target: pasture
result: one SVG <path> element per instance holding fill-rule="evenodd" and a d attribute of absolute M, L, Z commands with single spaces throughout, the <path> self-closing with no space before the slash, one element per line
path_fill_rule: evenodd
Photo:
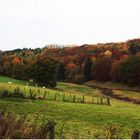
<path fill-rule="evenodd" d="M 25 98 L 26 99 L 12 97 L 0 98 L 0 111 L 4 111 L 11 112 L 16 115 L 20 116 L 27 115 L 26 122 L 32 124 L 39 124 L 46 121 L 50 120 L 54 120 L 56 123 L 55 130 L 56 128 L 55 137 L 58 138 L 105 138 L 109 132 L 111 124 L 115 129 L 115 138 L 131 138 L 132 130 L 140 128 L 140 106 L 135 104 L 116 100 L 112 98 L 110 99 L 111 105 L 104 104 L 98 103 L 98 99 L 103 98 L 106 103 L 106 98 L 97 88 L 93 89 L 89 87 L 85 86 L 68 83 L 58 83 L 56 89 L 51 89 L 33 86 L 27 85 L 25 81 L 20 81 L 6 77 L 0 77 L 0 91 L 7 89 L 11 94 L 18 87 L 24 94 L 27 98 L 33 91 L 36 97 L 35 99 Z M 124 95 L 128 93 L 123 92 L 119 93 Z M 12 80 L 12 85 L 7 83 Z M 131 98 L 132 96 L 129 91 L 129 97 Z M 45 99 L 43 98 L 45 93 Z M 84 103 L 82 102 L 84 97 Z"/>

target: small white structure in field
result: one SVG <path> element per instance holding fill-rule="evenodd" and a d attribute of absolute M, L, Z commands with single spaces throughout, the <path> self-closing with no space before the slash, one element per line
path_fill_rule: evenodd
<path fill-rule="evenodd" d="M 36 88 L 38 86 L 36 83 Z"/>
<path fill-rule="evenodd" d="M 12 84 L 13 83 L 9 81 L 8 84 Z"/>
<path fill-rule="evenodd" d="M 45 86 L 43 86 L 43 89 L 45 89 Z"/>
<path fill-rule="evenodd" d="M 26 85 L 29 85 L 29 83 L 26 83 Z"/>

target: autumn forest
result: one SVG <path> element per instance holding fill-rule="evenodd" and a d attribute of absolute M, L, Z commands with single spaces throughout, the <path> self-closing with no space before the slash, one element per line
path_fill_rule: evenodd
<path fill-rule="evenodd" d="M 91 45 L 85 44 L 81 46 L 69 46 L 49 45 L 43 48 L 29 49 L 28 48 L 12 50 L 13 51 L 6 51 L 0 52 L 0 74 L 3 75 L 12 77 L 17 79 L 29 81 L 30 80 L 38 84 L 45 86 L 55 87 L 57 81 L 62 81 L 76 83 L 82 83 L 89 80 L 108 81 L 119 82 L 124 83 L 130 86 L 140 86 L 140 72 L 139 74 L 140 68 L 140 39 L 132 39 L 134 40 L 129 40 L 125 42 L 115 43 L 111 43 Z"/>

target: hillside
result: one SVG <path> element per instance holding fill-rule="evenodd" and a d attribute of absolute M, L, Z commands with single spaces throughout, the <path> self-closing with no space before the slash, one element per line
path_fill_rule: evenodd
<path fill-rule="evenodd" d="M 106 82 L 106 81 L 110 81 L 114 82 L 127 84 L 129 86 L 139 86 L 140 81 L 140 77 L 139 73 L 140 69 L 140 39 L 132 39 L 134 40 L 129 40 L 125 42 L 100 44 L 90 45 L 86 44 L 81 46 L 69 46 L 49 45 L 43 48 L 29 49 L 26 48 L 22 49 L 18 49 L 11 51 L 0 52 L 0 74 L 3 75 L 12 77 L 18 79 L 27 81 L 32 80 L 36 81 L 36 83 L 44 85 L 52 86 L 56 86 L 56 81 L 63 81 L 75 83 L 84 83 L 85 81 L 94 80 Z M 48 77 L 44 78 L 44 82 L 42 83 L 43 80 L 40 80 L 40 74 L 42 74 L 42 79 L 47 75 L 53 75 L 52 77 Z M 45 81 L 45 79 L 50 79 L 50 81 Z M 47 67 L 52 70 L 45 69 Z M 53 63 L 53 69 L 52 65 Z"/>
<path fill-rule="evenodd" d="M 43 88 L 42 87 L 30 86 L 30 84 L 27 86 L 25 82 L 20 81 L 6 77 L 0 77 L 0 93 L 2 93 L 2 89 L 8 89 L 9 92 L 13 93 L 17 86 L 23 93 L 27 98 L 30 94 L 30 91 L 33 91 L 36 95 L 35 99 L 26 99 L 18 97 L 8 97 L 0 98 L 0 111 L 11 112 L 18 116 L 27 115 L 26 122 L 33 124 L 35 123 L 38 124 L 42 122 L 50 120 L 54 120 L 56 123 L 55 130 L 56 128 L 55 138 L 106 138 L 109 131 L 110 126 L 112 125 L 117 130 L 113 136 L 115 138 L 131 138 L 132 131 L 135 129 L 139 129 L 140 125 L 139 121 L 140 117 L 139 111 L 140 107 L 132 103 L 116 100 L 112 98 L 110 100 L 111 105 L 98 104 L 97 99 L 101 97 L 105 97 L 100 90 L 91 88 L 86 86 L 84 86 L 68 83 L 58 83 L 55 89 Z M 72 102 L 71 98 L 74 94 L 76 98 L 76 102 Z M 83 99 L 83 94 L 85 98 L 85 103 L 78 102 Z M 47 91 L 46 97 L 42 100 L 45 91 Z M 12 84 L 8 84 L 7 80 L 8 81 L 12 81 Z M 89 103 L 93 101 L 93 98 L 95 103 Z M 55 95 L 57 95 L 55 100 Z M 63 98 L 65 94 L 65 99 Z M 124 93 L 124 95 L 128 93 Z"/>
<path fill-rule="evenodd" d="M 41 48 L 33 49 L 19 49 L 11 51 L 0 52 L 0 78 L 0 112 L 2 118 L 3 118 L 0 124 L 4 130 L 0 131 L 2 132 L 6 130 L 9 135 L 1 138 L 18 138 L 16 137 L 27 138 L 26 127 L 32 129 L 31 134 L 29 133 L 29 138 L 34 138 L 33 135 L 38 134 L 38 137 L 42 136 L 44 138 L 48 137 L 45 135 L 41 135 L 40 133 L 47 133 L 45 128 L 53 125 L 55 138 L 131 138 L 132 132 L 140 128 L 139 118 L 140 114 L 139 112 L 140 106 L 140 94 L 139 90 L 140 78 L 140 39 L 134 39 L 126 42 L 99 44 L 94 45 L 70 46 L 65 47 L 57 46 L 51 46 L 40 49 Z M 24 128 L 26 131 L 23 132 L 23 128 L 19 131 L 16 130 L 14 134 L 10 133 L 9 129 L 13 118 L 15 115 L 15 124 L 18 117 L 24 119 Z M 9 117 L 10 111 L 13 115 Z M 7 118 L 2 114 L 7 114 Z M 4 120 L 6 125 L 2 125 Z M 38 128 L 42 125 L 42 129 Z M 34 132 L 34 127 L 36 132 Z"/>

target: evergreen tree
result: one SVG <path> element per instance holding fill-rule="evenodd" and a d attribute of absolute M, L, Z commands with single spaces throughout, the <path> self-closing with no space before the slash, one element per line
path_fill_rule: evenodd
<path fill-rule="evenodd" d="M 60 63 L 57 68 L 57 76 L 58 80 L 63 81 L 64 81 L 65 77 L 65 67 L 63 63 Z"/>
<path fill-rule="evenodd" d="M 89 56 L 85 61 L 84 67 L 83 70 L 84 79 L 86 80 L 90 80 L 91 78 L 92 66 L 93 64 L 91 59 L 90 58 Z"/>
<path fill-rule="evenodd" d="M 129 47 L 128 51 L 133 55 L 134 55 L 138 52 L 140 51 L 140 39 L 136 39 L 128 41 L 128 45 Z"/>
<path fill-rule="evenodd" d="M 136 85 L 140 86 L 140 57 L 130 57 L 130 58 L 120 64 L 119 70 L 119 74 L 121 78 L 121 82 L 127 83 L 128 84 L 132 86 Z"/>

